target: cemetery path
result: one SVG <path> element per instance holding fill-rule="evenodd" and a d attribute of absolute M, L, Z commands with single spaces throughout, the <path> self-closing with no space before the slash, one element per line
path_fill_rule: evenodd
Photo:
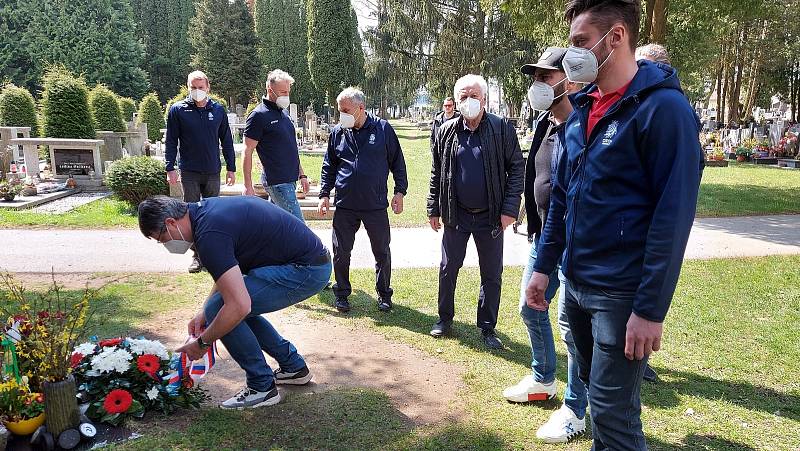
<path fill-rule="evenodd" d="M 20 273 L 48 273 L 53 270 L 58 273 L 113 272 L 184 272 L 190 262 L 189 255 L 171 255 L 154 241 L 144 239 L 139 231 L 134 229 L 86 230 L 52 230 L 0 229 L 0 241 L 3 245 L 4 255 L 16 257 L 4 259 L 0 269 Z M 800 215 L 699 219 L 695 222 L 686 253 L 686 259 L 703 259 L 794 254 L 800 254 Z M 441 234 L 426 228 L 394 228 L 392 232 L 392 259 L 394 268 L 423 267 L 438 267 L 441 257 L 440 250 Z M 523 266 L 527 261 L 529 246 L 525 236 L 514 234 L 510 229 L 506 232 L 504 261 L 506 265 Z M 358 232 L 352 258 L 352 268 L 372 268 L 375 264 L 364 229 Z M 477 266 L 477 255 L 474 249 L 475 244 L 471 242 L 464 265 Z M 326 228 L 314 229 L 330 249 L 331 243 L 331 230 Z"/>

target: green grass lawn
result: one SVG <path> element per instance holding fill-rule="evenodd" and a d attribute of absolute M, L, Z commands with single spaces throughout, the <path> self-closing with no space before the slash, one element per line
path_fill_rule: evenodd
<path fill-rule="evenodd" d="M 385 392 L 359 389 L 338 389 L 313 396 L 292 396 L 278 407 L 246 412 L 221 412 L 214 407 L 187 414 L 190 420 L 176 422 L 158 417 L 145 424 L 133 423 L 146 436 L 122 447 L 126 449 L 172 448 L 182 449 L 257 448 L 280 449 L 555 449 L 535 442 L 534 432 L 561 400 L 537 405 L 515 405 L 504 402 L 500 391 L 529 372 L 530 354 L 526 332 L 516 311 L 520 268 L 506 268 L 498 331 L 507 348 L 498 352 L 485 352 L 474 322 L 478 275 L 476 268 L 463 269 L 458 286 L 454 337 L 436 340 L 426 334 L 436 319 L 436 273 L 434 269 L 398 270 L 394 273 L 395 309 L 384 315 L 374 308 L 372 271 L 353 271 L 353 310 L 348 317 L 335 312 L 329 291 L 296 306 L 311 317 L 347 324 L 354 333 L 365 327 L 463 368 L 465 421 L 417 428 L 392 406 Z M 800 256 L 687 262 L 666 324 L 663 348 L 651 361 L 661 380 L 655 384 L 645 383 L 642 394 L 644 427 L 651 449 L 690 449 L 735 450 L 758 449 L 795 450 L 800 446 L 800 330 Z M 208 276 L 138 276 L 109 286 L 97 301 L 102 322 L 97 334 L 107 336 L 125 333 L 155 318 L 159 312 L 199 305 L 209 285 Z M 559 389 L 565 379 L 565 349 L 557 340 Z M 590 442 L 585 438 L 556 449 L 588 449 Z M 316 362 L 327 366 L 335 362 Z"/>
<path fill-rule="evenodd" d="M 697 209 L 697 217 L 720 217 L 777 214 L 800 214 L 800 172 L 732 162 L 729 168 L 705 168 Z M 394 121 L 393 125 L 400 139 L 406 161 L 409 180 L 409 189 L 404 204 L 405 211 L 400 215 L 389 214 L 392 225 L 402 227 L 418 227 L 427 225 L 426 204 L 429 184 L 431 160 L 428 137 L 429 131 L 421 131 L 407 122 Z M 16 212 L 0 210 L 0 227 L 19 227 L 38 226 L 74 228 L 136 227 L 136 221 L 128 207 L 123 203 L 113 199 L 104 199 L 62 215 L 36 214 L 24 211 Z M 323 157 L 303 155 L 300 159 L 306 173 L 312 181 L 319 181 Z M 243 183 L 241 157 L 237 166 L 237 183 Z M 328 226 L 329 221 L 313 221 L 312 227 Z M 255 168 L 252 175 L 256 181 L 261 177 Z M 394 186 L 390 177 L 389 188 Z"/>

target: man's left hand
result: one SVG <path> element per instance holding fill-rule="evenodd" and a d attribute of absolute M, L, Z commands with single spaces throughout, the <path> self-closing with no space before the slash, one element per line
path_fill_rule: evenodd
<path fill-rule="evenodd" d="M 226 178 L 226 185 L 229 186 L 233 186 L 235 183 L 236 175 L 234 171 L 227 171 Z"/>
<path fill-rule="evenodd" d="M 509 216 L 505 215 L 501 215 L 501 224 L 502 230 L 504 230 L 509 226 L 515 223 L 516 222 L 516 218 Z"/>
<path fill-rule="evenodd" d="M 200 347 L 200 346 L 196 339 L 192 339 L 182 346 L 176 349 L 176 352 L 184 352 L 187 356 L 190 361 L 200 360 L 205 353 L 207 351 Z"/>
<path fill-rule="evenodd" d="M 307 195 L 310 189 L 310 182 L 309 182 L 307 177 L 302 177 L 304 178 L 300 178 L 301 188 L 302 186 L 302 192 Z"/>
<path fill-rule="evenodd" d="M 660 350 L 662 333 L 663 333 L 663 324 L 661 323 L 650 321 L 640 317 L 632 312 L 627 325 L 624 354 L 630 360 L 642 360 L 645 356 L 649 356 L 653 352 Z"/>
<path fill-rule="evenodd" d="M 403 212 L 403 201 L 404 195 L 401 193 L 396 193 L 392 199 L 391 205 L 392 209 L 395 214 L 399 214 Z"/>

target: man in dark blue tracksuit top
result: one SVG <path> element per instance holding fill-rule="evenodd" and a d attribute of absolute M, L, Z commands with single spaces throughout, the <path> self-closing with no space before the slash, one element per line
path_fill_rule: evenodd
<path fill-rule="evenodd" d="M 330 204 L 329 198 L 332 188 L 336 189 L 335 210 L 333 221 L 333 238 L 336 308 L 343 313 L 351 310 L 348 298 L 352 291 L 349 276 L 350 258 L 356 234 L 362 222 L 367 232 L 376 261 L 376 289 L 378 296 L 378 308 L 384 312 L 392 308 L 390 229 L 387 208 L 387 185 L 389 170 L 393 173 L 395 191 L 390 205 L 395 214 L 401 214 L 408 183 L 405 162 L 399 141 L 392 127 L 387 121 L 368 114 L 365 110 L 365 97 L 361 91 L 351 87 L 339 94 L 337 101 L 341 123 L 331 131 L 321 173 L 319 213 L 327 214 Z"/>
<path fill-rule="evenodd" d="M 639 2 L 603 2 L 596 0 L 569 0 L 566 17 L 571 23 L 571 46 L 562 62 L 570 81 L 591 83 L 570 99 L 575 110 L 566 123 L 566 151 L 559 162 L 551 196 L 550 210 L 539 244 L 538 255 L 526 295 L 529 307 L 544 310 L 547 306 L 544 296 L 549 277 L 563 253 L 562 270 L 566 278 L 565 308 L 576 349 L 580 377 L 588 385 L 594 450 L 647 450 L 641 424 L 640 386 L 649 353 L 659 350 L 663 323 L 673 296 L 694 217 L 703 163 L 698 136 L 701 125 L 681 90 L 676 71 L 668 66 L 634 59 L 641 12 Z"/>
<path fill-rule="evenodd" d="M 227 172 L 226 184 L 230 186 L 235 183 L 235 155 L 232 137 L 225 108 L 208 97 L 210 86 L 207 76 L 202 71 L 193 71 L 188 77 L 189 97 L 172 105 L 167 116 L 167 128 L 165 142 L 165 154 L 167 177 L 170 184 L 176 184 L 180 180 L 183 189 L 185 202 L 197 202 L 202 198 L 217 197 L 220 191 L 220 145 L 225 159 Z M 189 272 L 197 272 L 202 269 L 202 265 L 195 252 Z M 180 178 L 176 169 L 176 163 L 180 152 Z"/>

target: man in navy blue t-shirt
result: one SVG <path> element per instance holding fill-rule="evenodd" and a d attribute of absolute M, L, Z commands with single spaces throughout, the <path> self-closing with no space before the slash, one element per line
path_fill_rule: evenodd
<path fill-rule="evenodd" d="M 164 196 L 156 196 L 143 201 L 138 208 L 140 229 L 144 235 L 161 243 L 172 253 L 184 253 L 194 245 L 215 283 L 202 311 L 189 321 L 188 330 L 193 339 L 178 349 L 193 360 L 200 358 L 214 340 L 220 339 L 235 360 L 246 373 L 248 385 L 233 397 L 220 404 L 221 408 L 236 409 L 276 404 L 281 400 L 275 384 L 303 385 L 309 382 L 312 376 L 304 360 L 291 343 L 280 335 L 261 314 L 277 311 L 306 299 L 322 290 L 330 278 L 331 268 L 330 255 L 320 240 L 304 223 L 278 207 L 255 197 L 213 198 L 189 204 Z M 265 360 L 262 350 L 276 360 L 281 367 L 274 373 Z"/>
<path fill-rule="evenodd" d="M 220 159 L 220 145 L 227 165 L 226 185 L 235 184 L 235 156 L 232 137 L 225 108 L 207 97 L 211 86 L 207 77 L 202 71 L 193 71 L 188 77 L 189 97 L 172 105 L 169 110 L 166 123 L 165 154 L 167 176 L 169 184 L 176 184 L 180 180 L 184 194 L 184 202 L 194 202 L 219 195 L 221 166 Z M 199 272 L 203 267 L 196 254 L 188 272 Z M 175 168 L 180 153 L 180 178 Z"/>
<path fill-rule="evenodd" d="M 244 195 L 255 195 L 252 180 L 252 152 L 256 149 L 264 170 L 261 180 L 272 201 L 277 205 L 303 220 L 302 212 L 296 196 L 296 183 L 299 177 L 304 194 L 309 191 L 309 183 L 300 163 L 295 131 L 295 126 L 286 111 L 290 104 L 290 91 L 294 80 L 287 72 L 277 69 L 269 73 L 266 85 L 267 95 L 263 97 L 262 102 L 248 116 L 244 133 L 246 147 L 243 162 L 245 185 Z"/>
<path fill-rule="evenodd" d="M 335 186 L 335 210 L 333 220 L 333 239 L 336 307 L 341 313 L 351 310 L 348 298 L 352 291 L 349 279 L 350 258 L 356 234 L 362 222 L 367 232 L 376 261 L 376 289 L 378 296 L 378 308 L 384 312 L 392 308 L 390 230 L 387 209 L 389 205 L 387 183 L 390 170 L 393 174 L 395 185 L 391 205 L 395 215 L 403 211 L 403 198 L 408 187 L 406 168 L 402 151 L 397 137 L 389 122 L 366 113 L 365 96 L 360 90 L 350 87 L 341 92 L 337 98 L 340 115 L 340 124 L 331 131 L 321 173 L 319 212 L 323 215 L 327 214 L 330 204 L 329 196 Z"/>

